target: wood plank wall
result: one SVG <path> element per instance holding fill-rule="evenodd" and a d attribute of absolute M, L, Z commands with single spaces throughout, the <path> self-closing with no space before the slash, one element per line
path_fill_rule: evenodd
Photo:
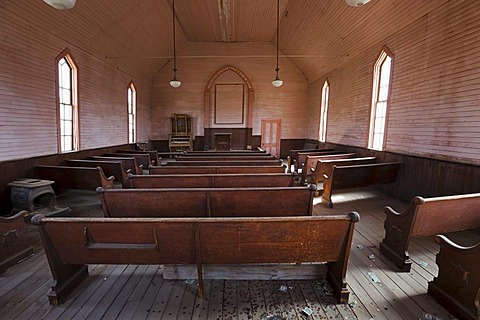
<path fill-rule="evenodd" d="M 478 165 L 480 161 L 480 109 L 477 104 L 480 99 L 479 75 L 478 70 L 480 63 L 480 47 L 478 41 L 480 26 L 480 2 L 473 0 L 468 1 L 450 1 L 381 42 L 364 50 L 358 59 L 351 60 L 342 67 L 327 74 L 310 85 L 308 92 L 308 112 L 311 116 L 309 122 L 308 138 L 317 140 L 318 134 L 321 91 L 324 82 L 327 78 L 330 83 L 330 103 L 327 128 L 327 142 L 355 147 L 366 148 L 371 100 L 373 65 L 384 44 L 394 53 L 393 77 L 388 127 L 386 151 L 398 154 L 403 154 Z"/>
<path fill-rule="evenodd" d="M 173 77 L 172 64 L 168 64 L 156 75 L 152 87 L 151 137 L 155 140 L 167 140 L 170 129 L 169 117 L 176 113 L 189 113 L 193 118 L 193 131 L 195 136 L 204 134 L 205 121 L 204 116 L 204 93 L 207 83 L 216 72 L 226 65 L 231 65 L 239 69 L 250 79 L 255 93 L 252 110 L 253 120 L 252 135 L 261 135 L 261 119 L 282 118 L 282 138 L 304 138 L 306 134 L 307 113 L 306 112 L 308 83 L 303 74 L 286 58 L 280 58 L 279 65 L 279 77 L 285 80 L 283 86 L 279 88 L 273 87 L 271 83 L 275 76 L 275 47 L 268 43 L 187 43 L 179 52 L 177 78 L 182 81 L 182 87 L 174 89 L 169 86 L 169 81 Z M 195 58 L 181 58 L 182 55 L 195 56 Z M 267 58 L 257 57 L 263 55 L 272 56 Z"/>
<path fill-rule="evenodd" d="M 149 111 L 150 97 L 150 85 L 149 80 L 142 79 L 121 70 L 90 44 L 79 47 L 73 44 L 85 44 L 81 32 L 73 32 L 67 22 L 65 29 L 71 32 L 62 36 L 57 35 L 59 27 L 56 22 L 64 19 L 57 10 L 53 9 L 41 1 L 30 5 L 23 1 L 4 1 L 0 6 L 0 57 L 0 114 L 0 161 L 32 157 L 57 153 L 57 139 L 55 87 L 55 57 L 68 47 L 78 69 L 79 110 L 80 118 L 80 149 L 89 149 L 128 143 L 127 94 L 127 86 L 132 79 L 137 91 L 138 140 L 145 141 L 149 139 L 150 131 Z"/>

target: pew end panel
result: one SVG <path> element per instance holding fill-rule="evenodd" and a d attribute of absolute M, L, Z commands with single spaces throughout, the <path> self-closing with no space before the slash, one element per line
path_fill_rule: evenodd
<path fill-rule="evenodd" d="M 388 258 L 398 267 L 403 271 L 409 271 L 411 266 L 411 261 L 408 254 L 408 248 L 411 237 L 432 236 L 436 234 L 448 233 L 462 231 L 476 228 L 480 228 L 480 193 L 470 194 L 424 198 L 418 196 L 413 198 L 405 211 L 400 214 L 390 207 L 385 207 L 386 218 L 384 223 L 385 233 L 385 237 L 380 244 L 380 252 Z"/>
<path fill-rule="evenodd" d="M 432 296 L 443 306 L 448 310 L 461 319 L 479 319 L 480 311 L 479 305 L 480 289 L 480 270 L 478 266 L 480 259 L 480 229 L 477 229 L 475 233 L 469 232 L 459 232 L 465 241 L 452 241 L 450 236 L 440 235 L 435 236 L 435 242 L 440 245 L 440 249 L 437 254 L 436 261 L 438 268 L 438 276 L 428 283 L 428 293 Z M 464 237 L 468 234 L 468 240 Z M 467 243 L 472 241 L 476 243 Z"/>
<path fill-rule="evenodd" d="M 410 236 L 412 224 L 419 206 L 423 205 L 426 201 L 421 197 L 418 196 L 413 198 L 405 211 L 401 212 L 397 212 L 391 206 L 386 206 L 384 210 L 386 217 L 384 224 L 385 232 L 385 237 L 379 246 L 380 252 L 395 264 L 402 272 L 410 272 L 412 262 L 408 253 L 408 247 L 410 240 Z"/>
<path fill-rule="evenodd" d="M 0 273 L 2 273 L 15 264 L 33 254 L 33 249 L 27 241 L 25 235 L 26 231 L 26 227 L 24 219 L 29 214 L 28 211 L 21 211 L 11 216 L 0 216 L 0 233 L 1 237 L 0 244 Z"/>

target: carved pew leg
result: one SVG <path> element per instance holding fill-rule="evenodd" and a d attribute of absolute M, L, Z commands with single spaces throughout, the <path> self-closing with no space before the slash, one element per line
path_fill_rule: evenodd
<path fill-rule="evenodd" d="M 347 288 L 347 284 L 345 280 L 344 276 L 342 276 L 342 268 L 341 270 L 342 263 L 338 262 L 332 263 L 327 263 L 328 269 L 327 275 L 327 279 L 329 283 L 333 290 L 334 296 L 339 303 L 348 303 L 349 296 L 349 292 Z"/>
<path fill-rule="evenodd" d="M 379 248 L 381 253 L 385 256 L 391 261 L 398 267 L 399 267 L 401 272 L 410 272 L 412 262 L 408 254 L 408 251 L 404 249 L 406 247 L 400 248 L 402 247 L 399 242 L 398 245 L 390 246 L 387 241 L 386 237 L 380 244 Z"/>

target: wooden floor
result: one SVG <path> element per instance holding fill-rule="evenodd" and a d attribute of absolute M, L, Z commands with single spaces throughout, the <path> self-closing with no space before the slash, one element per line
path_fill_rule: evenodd
<path fill-rule="evenodd" d="M 10 268 L 0 276 L 0 319 L 254 319 L 390 319 L 455 319 L 427 293 L 427 284 L 436 274 L 435 253 L 438 249 L 432 238 L 422 238 L 414 240 L 409 249 L 413 264 L 411 273 L 401 273 L 387 260 L 379 254 L 378 246 L 384 234 L 383 223 L 384 218 L 383 207 L 388 204 L 398 210 L 403 210 L 407 204 L 395 200 L 369 189 L 338 192 L 333 196 L 334 208 L 330 209 L 321 204 L 315 204 L 314 214 L 343 214 L 353 210 L 360 213 L 361 219 L 357 224 L 349 261 L 347 280 L 351 294 L 348 304 L 337 304 L 331 295 L 329 286 L 321 279 L 317 280 L 205 280 L 205 299 L 199 299 L 196 294 L 196 282 L 192 280 L 163 280 L 161 266 L 115 265 L 93 265 L 89 267 L 90 275 L 69 297 L 64 304 L 54 307 L 49 306 L 47 295 L 52 278 L 36 229 L 29 224 L 29 237 L 34 243 L 35 255 Z M 58 202 L 70 206 L 76 216 L 101 216 L 100 202 L 95 193 L 71 192 L 59 197 Z M 312 314 L 307 316 L 305 312 L 312 310 Z"/>

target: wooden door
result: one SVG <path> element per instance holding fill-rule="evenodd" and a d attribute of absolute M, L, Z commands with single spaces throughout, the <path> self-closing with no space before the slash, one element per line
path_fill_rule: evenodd
<path fill-rule="evenodd" d="M 261 148 L 274 155 L 278 157 L 280 156 L 280 150 L 281 128 L 281 119 L 274 119 L 270 120 L 262 119 L 261 126 Z"/>

